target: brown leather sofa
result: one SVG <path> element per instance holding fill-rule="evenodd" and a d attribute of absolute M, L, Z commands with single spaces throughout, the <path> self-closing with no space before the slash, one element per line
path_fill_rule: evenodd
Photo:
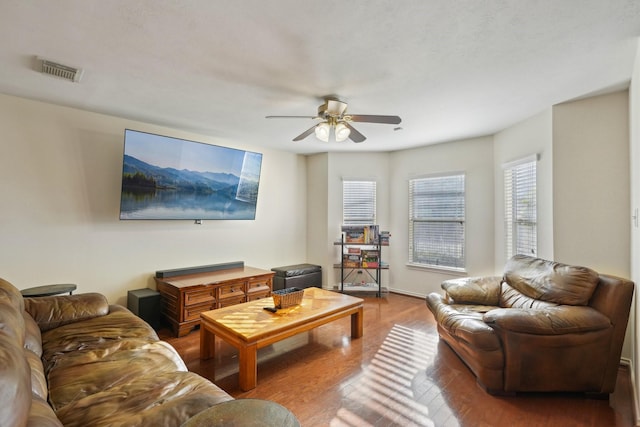
<path fill-rule="evenodd" d="M 476 376 L 478 384 L 491 393 L 538 392 L 568 391 L 601 394 L 611 393 L 615 386 L 634 288 L 633 282 L 620 278 L 598 273 L 588 268 L 568 265 L 527 256 L 518 255 L 507 261 L 503 277 L 482 277 L 447 280 L 441 284 L 446 294 L 430 293 L 426 301 L 437 322 L 438 334 L 457 354 Z"/>
<path fill-rule="evenodd" d="M 188 371 L 183 361 L 173 347 L 160 340 L 152 328 L 125 308 L 108 304 L 104 296 L 96 293 L 36 298 L 23 298 L 19 290 L 8 282 L 0 279 L 0 426 L 169 426 L 179 426 L 193 416 L 217 403 L 233 399 L 228 394 L 206 379 Z"/>

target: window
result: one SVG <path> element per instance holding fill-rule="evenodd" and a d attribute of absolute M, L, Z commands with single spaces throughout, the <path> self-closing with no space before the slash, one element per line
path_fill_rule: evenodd
<path fill-rule="evenodd" d="M 459 269 L 465 269 L 465 175 L 456 175 L 438 176 L 409 180 L 409 262 L 415 264 L 434 267 L 441 267 Z"/>
<path fill-rule="evenodd" d="M 536 196 L 536 157 L 510 163 L 504 166 L 505 216 L 505 241 L 506 259 L 511 258 L 514 254 L 537 255 L 537 219 Z"/>
<path fill-rule="evenodd" d="M 366 181 L 344 180 L 343 183 L 343 225 L 367 225 L 376 224 L 376 181 Z"/>

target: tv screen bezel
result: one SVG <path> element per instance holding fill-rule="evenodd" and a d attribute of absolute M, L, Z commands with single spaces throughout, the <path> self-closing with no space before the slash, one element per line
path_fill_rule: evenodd
<path fill-rule="evenodd" d="M 262 168 L 263 154 L 261 153 L 165 135 L 126 128 L 124 133 L 120 196 L 119 218 L 124 221 L 135 220 L 190 220 L 198 223 L 204 220 L 255 220 L 257 211 L 258 199 Z M 202 204 L 195 203 L 190 199 L 190 204 L 200 209 L 202 214 L 195 215 L 189 214 L 164 215 L 143 213 L 132 214 L 130 209 L 125 209 L 125 196 L 130 198 L 134 195 L 125 189 L 125 175 L 127 168 L 127 157 L 131 152 L 132 144 L 141 144 L 140 140 L 134 143 L 132 135 L 147 137 L 155 144 L 167 144 L 163 147 L 163 151 L 169 147 L 180 152 L 180 160 L 174 163 L 179 167 L 171 167 L 156 165 L 134 157 L 137 161 L 141 161 L 155 168 L 180 172 L 192 172 L 209 175 L 222 174 L 228 175 L 237 173 L 238 183 L 235 187 L 236 191 L 243 181 L 242 170 L 238 170 L 237 165 L 240 155 L 245 160 L 258 158 L 258 164 L 255 176 L 255 190 L 250 186 L 255 193 L 255 201 L 246 202 L 237 198 L 228 200 L 234 207 L 243 206 L 247 208 L 242 215 L 233 215 L 234 210 L 218 209 L 207 210 Z M 228 170 L 229 161 L 222 169 L 211 162 L 209 166 L 211 170 L 192 170 L 188 168 L 189 164 L 184 163 L 183 157 L 193 156 L 202 150 L 209 155 L 221 157 L 231 157 L 236 167 Z M 234 188 L 234 184 L 225 184 L 225 193 Z M 168 191 L 154 187 L 153 192 L 153 198 L 157 197 L 158 191 Z M 175 161 L 167 155 L 162 161 Z M 198 156 L 199 160 L 207 156 Z M 144 204 L 140 203 L 140 210 Z M 194 193 L 189 195 L 194 198 Z M 183 196 L 189 193 L 184 192 Z M 184 181 L 189 185 L 189 181 Z M 149 193 L 148 197 L 152 197 Z"/>

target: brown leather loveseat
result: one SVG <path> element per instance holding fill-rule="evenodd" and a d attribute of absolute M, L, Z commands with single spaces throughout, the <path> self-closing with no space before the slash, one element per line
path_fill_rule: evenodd
<path fill-rule="evenodd" d="M 218 403 L 233 399 L 228 394 L 206 379 L 188 371 L 183 361 L 173 347 L 160 340 L 152 328 L 125 308 L 108 304 L 104 296 L 97 293 L 37 298 L 23 298 L 19 290 L 0 278 L 0 426 L 93 426 L 178 426 L 196 414 Z"/>
<path fill-rule="evenodd" d="M 522 255 L 517 255 L 507 261 L 503 277 L 479 277 L 448 280 L 442 283 L 445 294 L 432 293 L 427 296 L 427 304 L 436 319 L 439 335 L 457 354 L 476 376 L 478 384 L 491 393 L 564 391 L 606 394 L 614 390 L 634 287 L 633 282 L 624 279 L 598 273 L 588 268 L 568 265 Z"/>

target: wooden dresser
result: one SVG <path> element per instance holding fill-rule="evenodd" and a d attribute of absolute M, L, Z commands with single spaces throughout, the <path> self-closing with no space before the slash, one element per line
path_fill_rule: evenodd
<path fill-rule="evenodd" d="M 274 272 L 243 265 L 239 267 L 220 269 L 213 271 L 198 272 L 165 277 L 157 271 L 155 278 L 157 289 L 161 296 L 162 308 L 162 314 L 169 323 L 176 336 L 184 336 L 200 324 L 200 313 L 211 310 L 258 299 L 271 296 Z"/>

